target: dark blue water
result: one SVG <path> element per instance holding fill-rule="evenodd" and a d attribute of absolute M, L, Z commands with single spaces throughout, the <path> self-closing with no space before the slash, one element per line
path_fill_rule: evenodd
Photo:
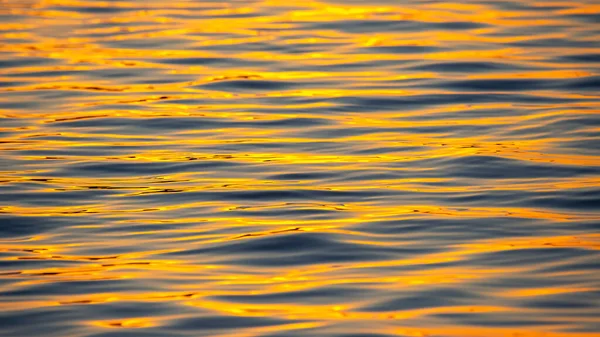
<path fill-rule="evenodd" d="M 590 337 L 600 334 L 600 5 L 595 0 L 562 1 L 302 1 L 296 0 L 182 1 L 0 0 L 0 336 L 147 337 L 227 336 L 446 337 Z"/>

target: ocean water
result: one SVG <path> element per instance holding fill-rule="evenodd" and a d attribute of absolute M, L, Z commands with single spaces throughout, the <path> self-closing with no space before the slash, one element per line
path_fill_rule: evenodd
<path fill-rule="evenodd" d="M 189 336 L 332 337 L 589 337 L 600 335 L 600 3 L 596 0 L 546 1 L 287 0 L 183 1 L 0 0 L 0 335 L 8 337 L 185 337 Z"/>

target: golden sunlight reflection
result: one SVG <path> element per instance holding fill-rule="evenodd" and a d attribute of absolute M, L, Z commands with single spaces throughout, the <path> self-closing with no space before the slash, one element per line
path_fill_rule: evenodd
<path fill-rule="evenodd" d="M 180 1 L 0 0 L 0 336 L 234 336 L 589 337 L 598 335 L 600 236 L 599 232 L 600 158 L 598 151 L 600 5 L 595 1 L 420 1 L 290 0 Z"/>

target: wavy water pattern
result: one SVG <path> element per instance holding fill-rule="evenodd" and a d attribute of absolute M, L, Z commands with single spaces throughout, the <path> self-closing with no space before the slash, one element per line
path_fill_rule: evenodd
<path fill-rule="evenodd" d="M 600 329 L 600 6 L 596 0 L 550 1 L 283 0 L 184 1 L 0 0 L 0 335 L 62 337 L 306 336 L 565 337 L 598 336 Z"/>

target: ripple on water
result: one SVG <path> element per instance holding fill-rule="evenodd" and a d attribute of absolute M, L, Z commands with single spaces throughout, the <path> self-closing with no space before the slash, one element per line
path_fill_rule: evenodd
<path fill-rule="evenodd" d="M 321 0 L 315 1 L 80 1 L 3 1 L 0 13 L 0 269 L 0 336 L 148 337 L 157 336 L 307 336 L 588 337 L 600 333 L 599 235 L 600 175 L 599 147 L 599 9 L 594 0 L 556 2 L 502 0 L 469 2 Z"/>

